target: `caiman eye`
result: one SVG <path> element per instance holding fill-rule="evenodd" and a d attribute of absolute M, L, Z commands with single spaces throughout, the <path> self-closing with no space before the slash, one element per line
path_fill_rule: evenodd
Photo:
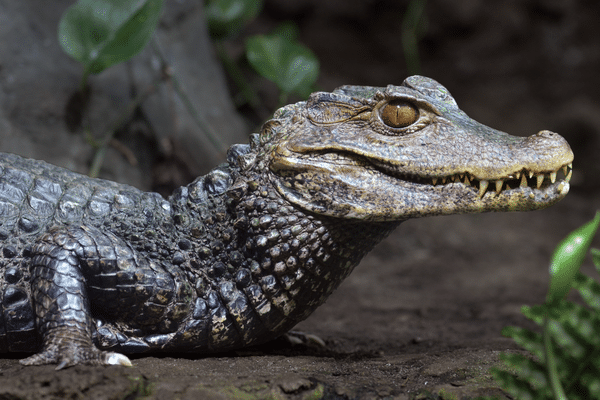
<path fill-rule="evenodd" d="M 390 102 L 381 108 L 380 114 L 382 121 L 387 125 L 394 128 L 404 128 L 416 122 L 419 115 L 418 109 L 411 104 L 400 100 L 396 100 Z"/>

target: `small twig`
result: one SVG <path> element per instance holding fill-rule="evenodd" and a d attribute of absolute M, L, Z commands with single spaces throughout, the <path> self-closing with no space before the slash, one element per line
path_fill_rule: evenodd
<path fill-rule="evenodd" d="M 132 150 L 116 138 L 113 138 L 109 144 L 112 148 L 118 151 L 121 155 L 125 157 L 131 166 L 138 166 L 138 160 Z"/>

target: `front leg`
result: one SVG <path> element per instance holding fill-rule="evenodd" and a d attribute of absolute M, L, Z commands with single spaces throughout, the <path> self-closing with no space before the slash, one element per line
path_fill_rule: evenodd
<path fill-rule="evenodd" d="M 36 365 L 58 363 L 58 369 L 74 364 L 112 364 L 131 365 L 128 358 L 118 353 L 99 350 L 94 344 L 92 338 L 94 323 L 91 306 L 96 314 L 116 320 L 136 314 L 152 324 L 147 312 L 171 308 L 167 305 L 173 297 L 173 280 L 155 265 L 144 259 L 120 239 L 109 233 L 102 232 L 94 228 L 69 226 L 56 228 L 42 236 L 33 249 L 31 278 L 32 296 L 35 307 L 37 328 L 43 339 L 43 348 L 39 353 L 21 361 L 24 365 Z"/>

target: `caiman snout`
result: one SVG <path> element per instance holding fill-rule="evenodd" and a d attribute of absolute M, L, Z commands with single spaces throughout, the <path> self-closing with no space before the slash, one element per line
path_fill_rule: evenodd
<path fill-rule="evenodd" d="M 524 145 L 538 155 L 534 159 L 538 162 L 537 169 L 541 171 L 545 169 L 549 171 L 558 169 L 562 166 L 572 163 L 574 155 L 567 141 L 560 135 L 554 132 L 547 130 L 543 130 L 535 134 L 524 139 Z"/>

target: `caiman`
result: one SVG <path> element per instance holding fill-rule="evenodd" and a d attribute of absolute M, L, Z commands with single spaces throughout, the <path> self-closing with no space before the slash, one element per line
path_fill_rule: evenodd
<path fill-rule="evenodd" d="M 20 362 L 25 365 L 58 364 L 58 368 L 76 364 L 131 364 L 123 353 L 166 352 L 215 353 L 266 342 L 283 334 L 315 311 L 350 273 L 365 254 L 404 220 L 431 215 L 540 209 L 556 203 L 568 193 L 573 155 L 568 143 L 557 134 L 546 130 L 528 137 L 515 137 L 478 123 L 461 111 L 447 89 L 428 77 L 411 76 L 399 86 L 376 87 L 344 86 L 330 93 L 313 93 L 308 100 L 280 108 L 247 145 L 234 145 L 228 150 L 227 161 L 166 198 L 122 184 L 87 177 L 43 162 L 8 154 L 0 154 L 0 352 L 36 352 Z"/>

